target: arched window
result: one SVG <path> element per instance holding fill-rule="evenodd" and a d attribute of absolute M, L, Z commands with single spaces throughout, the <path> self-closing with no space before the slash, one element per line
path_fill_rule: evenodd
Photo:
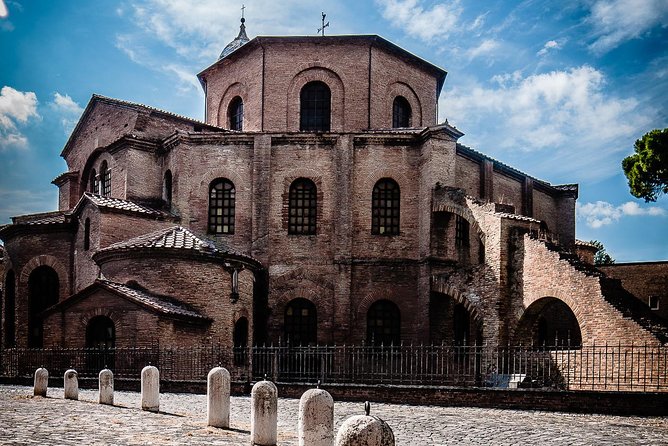
<path fill-rule="evenodd" d="M 164 177 L 164 184 L 163 197 L 166 204 L 170 207 L 172 200 L 172 174 L 170 170 L 166 170 Z"/>
<path fill-rule="evenodd" d="M 35 348 L 43 347 L 43 322 L 40 315 L 44 310 L 57 303 L 59 299 L 59 279 L 55 270 L 48 266 L 40 266 L 33 270 L 29 277 L 28 284 L 29 294 L 28 347 Z"/>
<path fill-rule="evenodd" d="M 4 290 L 5 290 L 5 336 L 5 346 L 9 348 L 15 346 L 15 308 L 16 303 L 15 286 L 15 273 L 10 269 L 6 277 Z"/>
<path fill-rule="evenodd" d="M 316 235 L 317 207 L 317 189 L 315 184 L 311 180 L 304 178 L 299 178 L 290 184 L 289 195 L 289 217 L 288 234 L 311 235 Z"/>
<path fill-rule="evenodd" d="M 240 96 L 236 96 L 231 101 L 228 108 L 229 124 L 229 129 L 239 131 L 243 130 L 243 101 Z"/>
<path fill-rule="evenodd" d="M 322 132 L 330 130 L 331 114 L 331 92 L 328 86 L 324 82 L 318 81 L 313 81 L 306 84 L 302 89 L 300 95 L 300 131 L 311 131 Z"/>
<path fill-rule="evenodd" d="M 86 217 L 84 225 L 84 235 L 83 246 L 86 251 L 90 249 L 90 219 Z"/>
<path fill-rule="evenodd" d="M 95 169 L 92 169 L 90 177 L 90 192 L 95 194 L 99 194 L 99 183 L 96 171 Z"/>
<path fill-rule="evenodd" d="M 100 184 L 99 186 L 100 190 L 100 194 L 104 196 L 111 196 L 111 171 L 108 167 L 107 161 L 103 161 L 100 167 Z"/>
<path fill-rule="evenodd" d="M 399 128 L 410 127 L 411 125 L 412 112 L 411 107 L 408 101 L 405 97 L 401 96 L 396 96 L 393 102 L 393 119 L 392 128 Z"/>
<path fill-rule="evenodd" d="M 284 317 L 284 332 L 286 341 L 293 345 L 309 345 L 317 343 L 317 314 L 315 305 L 309 300 L 302 298 L 296 298 L 289 303 L 286 307 Z"/>
<path fill-rule="evenodd" d="M 372 234 L 387 235 L 398 235 L 400 227 L 400 192 L 399 185 L 393 180 L 389 178 L 383 178 L 378 181 L 373 188 L 372 201 Z"/>
<path fill-rule="evenodd" d="M 233 337 L 234 357 L 234 365 L 239 366 L 245 365 L 247 363 L 248 351 L 247 352 L 248 344 L 248 319 L 245 317 L 240 317 L 234 325 Z"/>
<path fill-rule="evenodd" d="M 86 330 L 86 348 L 107 349 L 111 349 L 115 347 L 115 327 L 113 322 L 108 316 L 96 316 L 89 320 Z"/>
<path fill-rule="evenodd" d="M 367 342 L 373 345 L 399 345 L 401 341 L 401 333 L 400 310 L 394 303 L 388 300 L 379 300 L 372 304 L 367 313 Z"/>
<path fill-rule="evenodd" d="M 209 191 L 209 211 L 208 232 L 212 234 L 234 234 L 235 216 L 235 188 L 233 183 L 227 179 L 216 179 L 211 183 Z"/>

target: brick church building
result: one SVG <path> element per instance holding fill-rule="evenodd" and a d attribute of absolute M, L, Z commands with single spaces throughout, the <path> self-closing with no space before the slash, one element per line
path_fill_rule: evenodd
<path fill-rule="evenodd" d="M 584 261 L 592 246 L 575 241 L 575 207 L 578 185 L 552 185 L 456 142 L 464 133 L 447 123 L 437 122 L 437 103 L 447 72 L 376 35 L 247 38 L 243 21 L 239 36 L 226 47 L 217 61 L 197 75 L 206 95 L 205 123 L 133 102 L 93 95 L 62 152 L 69 170 L 52 181 L 59 189 L 59 211 L 16 217 L 0 230 L 4 245 L 1 343 L 4 347 L 194 345 L 246 345 L 272 341 L 296 344 L 371 343 L 546 343 L 643 342 L 657 346 L 668 341 L 666 323 L 644 301 L 624 288 L 621 282 Z M 666 263 L 658 263 L 642 273 L 666 281 Z M 668 292 L 665 282 L 657 292 Z"/>

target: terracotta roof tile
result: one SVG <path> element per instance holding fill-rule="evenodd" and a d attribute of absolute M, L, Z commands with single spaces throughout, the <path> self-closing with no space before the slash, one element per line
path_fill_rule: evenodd
<path fill-rule="evenodd" d="M 13 217 L 13 225 L 38 225 L 61 224 L 67 222 L 67 214 L 64 212 L 57 211 L 55 212 L 45 213 L 28 215 Z"/>
<path fill-rule="evenodd" d="M 106 288 L 112 290 L 141 305 L 148 307 L 166 315 L 182 317 L 201 320 L 208 320 L 208 318 L 196 311 L 188 308 L 184 304 L 174 301 L 173 299 L 155 295 L 143 290 L 136 289 L 126 285 L 121 284 L 104 279 L 99 279 L 96 281 Z"/>
<path fill-rule="evenodd" d="M 166 214 L 161 211 L 126 200 L 93 194 L 86 192 L 84 195 L 97 206 L 103 208 L 113 209 L 126 211 L 150 215 L 161 216 Z"/>

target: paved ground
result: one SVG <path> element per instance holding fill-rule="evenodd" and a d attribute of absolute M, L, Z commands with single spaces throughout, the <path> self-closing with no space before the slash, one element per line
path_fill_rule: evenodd
<path fill-rule="evenodd" d="M 139 394 L 134 392 L 115 392 L 115 407 L 97 405 L 97 390 L 81 390 L 79 401 L 63 400 L 63 388 L 50 388 L 47 398 L 32 397 L 32 387 L 0 386 L 0 444 L 27 445 L 140 445 L 149 444 L 172 445 L 249 445 L 249 397 L 232 397 L 231 431 L 207 427 L 205 421 L 206 395 L 160 394 L 161 413 L 141 412 Z M 626 417 L 505 410 L 400 405 L 372 403 L 372 413 L 386 420 L 393 429 L 398 445 L 630 445 L 668 445 L 668 417 Z M 298 399 L 279 399 L 279 445 L 297 445 L 296 432 Z M 363 403 L 336 402 L 335 407 L 335 421 L 336 429 L 350 414 L 363 414 Z"/>

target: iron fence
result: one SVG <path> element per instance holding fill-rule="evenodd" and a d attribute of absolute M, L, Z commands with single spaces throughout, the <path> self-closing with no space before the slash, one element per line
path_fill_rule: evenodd
<path fill-rule="evenodd" d="M 563 346 L 491 346 L 485 345 L 457 346 L 443 345 L 404 345 L 394 346 L 348 345 L 304 346 L 274 345 L 232 349 L 218 346 L 187 348 L 119 348 L 106 350 L 90 349 L 0 349 L 0 375 L 7 377 L 31 377 L 37 367 L 46 366 L 52 376 L 61 376 L 67 368 L 75 368 L 81 377 L 94 377 L 106 366 L 120 379 L 139 379 L 142 367 L 151 364 L 159 368 L 162 381 L 205 381 L 210 368 L 220 365 L 227 367 L 235 381 L 253 381 L 266 377 L 277 382 L 361 384 L 429 385 L 434 386 L 544 388 L 559 390 L 668 391 L 668 348 L 645 345 L 592 345 L 577 347 Z"/>

